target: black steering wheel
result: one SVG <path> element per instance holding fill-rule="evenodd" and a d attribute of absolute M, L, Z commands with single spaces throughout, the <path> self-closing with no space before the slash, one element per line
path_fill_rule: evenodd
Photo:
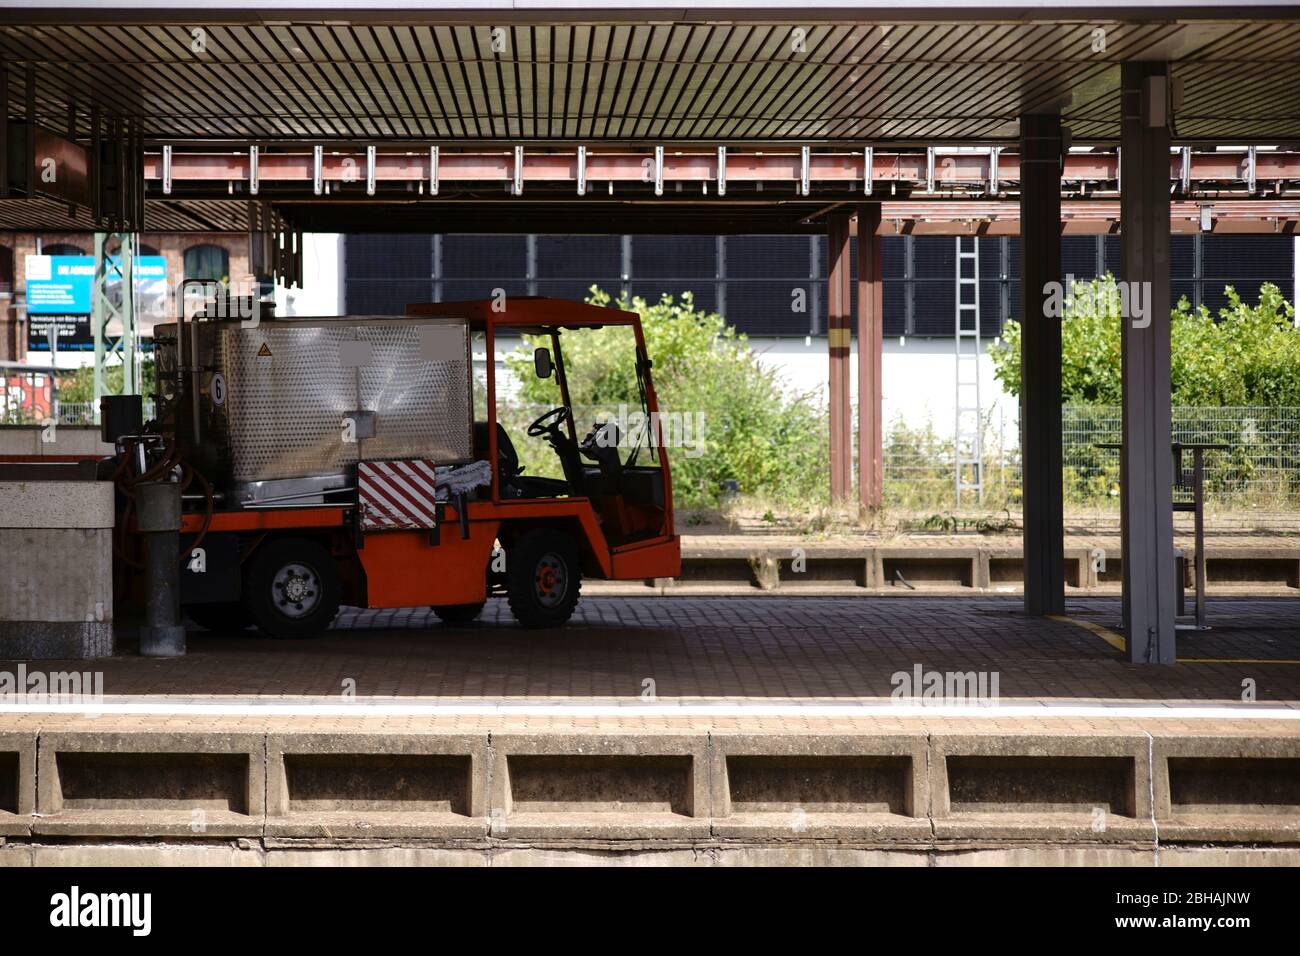
<path fill-rule="evenodd" d="M 567 406 L 558 406 L 545 413 L 530 424 L 527 429 L 527 436 L 532 437 L 539 437 L 558 430 L 560 424 L 571 418 L 571 409 Z"/>

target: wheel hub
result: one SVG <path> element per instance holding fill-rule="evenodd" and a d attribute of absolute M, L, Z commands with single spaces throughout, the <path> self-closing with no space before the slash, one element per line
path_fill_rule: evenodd
<path fill-rule="evenodd" d="M 319 578 L 314 568 L 300 563 L 290 563 L 281 568 L 274 577 L 272 585 L 272 601 L 279 612 L 290 618 L 299 618 L 309 615 L 320 603 L 322 591 Z"/>
<path fill-rule="evenodd" d="M 556 607 L 563 601 L 568 588 L 563 561 L 556 554 L 547 552 L 538 562 L 535 578 L 537 599 L 543 607 Z"/>

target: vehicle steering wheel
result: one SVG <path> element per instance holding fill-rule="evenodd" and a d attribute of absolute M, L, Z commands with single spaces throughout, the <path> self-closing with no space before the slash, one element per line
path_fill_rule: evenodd
<path fill-rule="evenodd" d="M 527 429 L 527 436 L 532 437 L 540 437 L 557 430 L 560 424 L 571 418 L 571 409 L 567 406 L 558 406 L 545 413 L 530 424 Z"/>

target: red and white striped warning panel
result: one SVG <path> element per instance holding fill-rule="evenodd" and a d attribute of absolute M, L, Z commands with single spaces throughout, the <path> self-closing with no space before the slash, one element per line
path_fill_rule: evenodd
<path fill-rule="evenodd" d="M 435 464 L 427 460 L 398 460 L 394 461 L 363 461 L 358 464 L 358 499 L 361 510 L 363 530 L 433 529 L 436 525 Z"/>

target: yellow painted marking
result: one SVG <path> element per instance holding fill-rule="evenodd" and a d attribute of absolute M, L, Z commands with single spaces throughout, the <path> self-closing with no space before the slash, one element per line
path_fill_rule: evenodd
<path fill-rule="evenodd" d="M 1062 615 L 1049 615 L 1049 619 L 1078 626 L 1101 638 L 1116 650 L 1124 653 L 1127 649 L 1126 640 L 1123 635 L 1096 623 Z M 1178 657 L 1178 663 L 1218 664 L 1273 664 L 1300 665 L 1300 660 L 1280 659 L 1211 659 Z"/>
<path fill-rule="evenodd" d="M 1078 626 L 1101 638 L 1115 649 L 1121 652 L 1126 652 L 1127 647 L 1125 637 L 1101 625 L 1063 615 L 1049 615 L 1049 619 Z"/>

